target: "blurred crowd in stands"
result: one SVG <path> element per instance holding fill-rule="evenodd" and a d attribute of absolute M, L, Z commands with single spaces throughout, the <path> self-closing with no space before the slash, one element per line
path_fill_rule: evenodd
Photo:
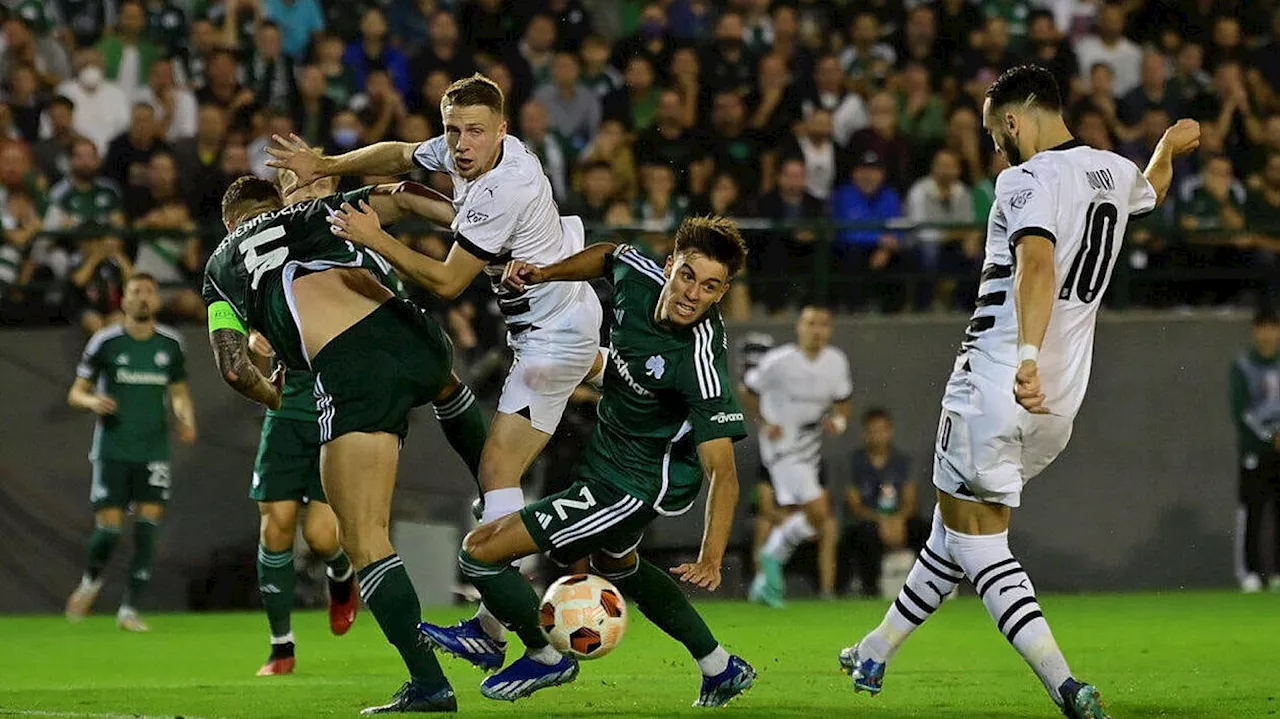
<path fill-rule="evenodd" d="M 247 173 L 270 176 L 265 149 L 273 133 L 295 133 L 329 154 L 384 140 L 421 141 L 440 133 L 438 100 L 451 81 L 479 70 L 507 92 L 510 129 L 540 156 L 563 214 L 580 214 L 599 237 L 625 235 L 659 257 L 683 215 L 714 212 L 744 219 L 753 257 L 732 314 L 786 310 L 809 301 L 877 311 L 964 309 L 971 301 L 995 176 L 1004 166 L 979 122 L 982 91 L 1002 70 L 1024 62 L 1043 64 L 1058 76 L 1071 125 L 1080 139 L 1145 164 L 1164 127 L 1183 116 L 1203 122 L 1201 150 L 1181 162 L 1167 208 L 1133 230 L 1118 263 L 1113 304 L 1171 307 L 1252 301 L 1270 290 L 1280 233 L 1280 17 L 1272 0 L 401 0 L 3 0 L 0 42 L 0 318 L 6 325 L 73 322 L 92 332 L 117 313 L 123 276 L 136 268 L 162 280 L 169 320 L 202 319 L 198 288 L 205 256 L 221 238 L 218 200 L 231 179 Z M 499 331 L 481 289 L 439 309 L 462 346 L 483 347 Z M 449 234 L 411 226 L 401 234 L 425 253 L 446 253 Z M 448 191 L 448 178 L 423 178 Z"/>

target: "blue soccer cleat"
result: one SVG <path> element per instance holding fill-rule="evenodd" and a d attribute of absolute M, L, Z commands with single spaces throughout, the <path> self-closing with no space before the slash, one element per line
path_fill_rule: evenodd
<path fill-rule="evenodd" d="M 858 645 L 841 650 L 839 660 L 842 670 L 852 677 L 854 692 L 867 692 L 874 696 L 882 690 L 882 684 L 887 663 L 861 658 L 858 653 Z"/>
<path fill-rule="evenodd" d="M 413 681 L 405 683 L 388 704 L 366 708 L 360 714 L 365 715 L 392 713 L 453 713 L 457 711 L 457 700 L 452 688 L 447 685 L 433 692 Z"/>
<path fill-rule="evenodd" d="M 1105 711 L 1100 694 L 1096 688 L 1089 684 L 1079 682 L 1073 678 L 1068 678 L 1059 689 L 1059 693 L 1063 701 L 1063 714 L 1071 719 L 1111 719 Z"/>
<path fill-rule="evenodd" d="M 440 626 L 425 622 L 419 624 L 419 630 L 430 644 L 445 653 L 467 661 L 485 672 L 491 672 L 500 668 L 505 660 L 507 642 L 495 640 L 485 632 L 478 619 L 473 618 L 448 627 Z"/>
<path fill-rule="evenodd" d="M 712 677 L 703 676 L 699 699 L 692 705 L 696 707 L 722 707 L 752 687 L 757 676 L 753 667 L 740 657 L 732 655 L 724 672 Z"/>
<path fill-rule="evenodd" d="M 542 689 L 569 683 L 575 680 L 579 672 L 578 660 L 564 655 L 556 665 L 548 665 L 527 656 L 523 656 L 501 671 L 485 679 L 481 685 L 481 692 L 486 698 L 512 702 L 525 698 Z"/>

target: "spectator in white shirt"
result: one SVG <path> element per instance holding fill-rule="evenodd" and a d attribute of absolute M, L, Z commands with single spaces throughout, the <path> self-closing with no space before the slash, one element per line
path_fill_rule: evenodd
<path fill-rule="evenodd" d="M 815 64 L 812 87 L 801 99 L 801 110 L 804 116 L 809 116 L 818 107 L 832 112 L 832 135 L 839 146 L 846 146 L 854 133 L 866 127 L 869 121 L 865 105 L 859 94 L 847 91 L 844 84 L 845 76 L 839 59 L 833 55 L 822 56 Z"/>
<path fill-rule="evenodd" d="M 917 181 L 906 194 L 905 218 L 914 225 L 971 225 L 975 222 L 974 205 L 971 191 L 961 180 L 962 165 L 960 156 L 952 150 L 944 148 L 936 153 L 933 159 L 930 174 Z M 976 255 L 975 230 L 971 227 L 928 227 L 915 230 L 914 234 L 920 266 L 927 273 L 941 272 L 950 275 L 958 274 L 968 264 L 967 259 Z M 936 286 L 931 278 L 917 284 L 916 309 L 928 309 L 934 304 Z M 951 295 L 954 282 L 944 284 L 944 295 Z M 946 296 L 936 298 L 945 303 L 949 301 Z"/>
<path fill-rule="evenodd" d="M 1123 35 L 1126 20 L 1124 10 L 1120 5 L 1108 3 L 1099 9 L 1095 32 L 1081 39 L 1076 48 L 1081 74 L 1087 76 L 1095 63 L 1106 63 L 1114 71 L 1116 95 L 1122 96 L 1141 84 L 1141 72 L 1142 52 L 1139 46 Z"/>
<path fill-rule="evenodd" d="M 832 140 L 832 113 L 825 108 L 817 107 L 810 111 L 806 118 L 797 123 L 794 134 L 784 140 L 779 151 L 780 157 L 797 157 L 803 160 L 805 176 L 805 192 L 824 202 L 828 201 L 833 190 L 836 177 L 845 169 L 842 152 Z"/>
<path fill-rule="evenodd" d="M 148 85 L 137 92 L 137 101 L 151 105 L 155 109 L 157 121 L 162 129 L 161 135 L 171 142 L 195 136 L 198 117 L 198 107 L 193 93 L 185 88 L 177 86 L 173 61 L 166 59 L 160 59 L 153 64 L 149 73 Z"/>
<path fill-rule="evenodd" d="M 70 99 L 74 105 L 73 125 L 77 133 L 93 141 L 101 154 L 105 154 L 108 145 L 112 139 L 125 131 L 130 121 L 132 104 L 119 86 L 105 79 L 104 61 L 100 52 L 93 48 L 83 48 L 75 54 L 76 79 L 63 82 L 55 93 Z"/>

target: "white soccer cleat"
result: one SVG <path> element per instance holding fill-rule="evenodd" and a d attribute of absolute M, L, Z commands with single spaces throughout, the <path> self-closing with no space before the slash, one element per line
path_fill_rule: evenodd
<path fill-rule="evenodd" d="M 67 600 L 65 608 L 65 615 L 68 620 L 74 623 L 80 622 L 87 616 L 102 589 L 102 581 L 91 582 L 83 579 Z"/>
<path fill-rule="evenodd" d="M 1260 576 L 1256 573 L 1249 573 L 1240 582 L 1241 591 L 1246 594 L 1251 594 L 1261 592 L 1263 588 L 1263 584 Z"/>
<path fill-rule="evenodd" d="M 149 632 L 149 626 L 143 621 L 135 610 L 122 608 L 117 614 L 117 625 L 122 630 L 130 632 Z"/>

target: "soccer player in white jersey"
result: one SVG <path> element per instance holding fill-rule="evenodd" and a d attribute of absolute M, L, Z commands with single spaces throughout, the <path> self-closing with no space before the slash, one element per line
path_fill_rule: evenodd
<path fill-rule="evenodd" d="M 484 494 L 482 523 L 493 521 L 524 507 L 520 479 L 555 431 L 572 391 L 583 381 L 595 381 L 605 369 L 599 347 L 600 303 L 586 282 L 551 283 L 517 295 L 501 287 L 501 277 L 507 263 L 516 260 L 542 266 L 553 264 L 583 249 L 584 229 L 577 217 L 561 218 L 539 160 L 516 138 L 507 134 L 502 92 L 492 80 L 478 74 L 451 84 L 440 100 L 445 134 L 422 143 L 382 142 L 338 156 L 321 156 L 296 137 L 275 137 L 272 166 L 294 170 L 301 185 L 329 175 L 397 175 L 418 167 L 450 174 L 454 187 L 454 246 L 443 263 L 413 251 L 382 231 L 372 235 L 345 234 L 342 218 L 353 213 L 373 213 L 368 207 L 348 208 L 335 219 L 335 233 L 369 247 L 390 261 L 401 274 L 446 299 L 458 296 L 482 270 L 489 276 L 508 327 L 508 342 L 515 354 L 477 471 Z M 470 639 L 463 645 L 443 638 L 442 648 L 485 668 L 502 666 L 505 649 L 503 625 L 482 609 L 477 618 L 463 623 Z"/>
<path fill-rule="evenodd" d="M 987 229 L 986 252 L 978 304 L 946 388 L 935 448 L 934 482 L 939 494 L 932 532 L 905 585 L 880 625 L 839 656 L 842 667 L 852 675 L 855 691 L 880 692 L 886 665 L 909 635 L 933 613 L 967 575 L 998 628 L 1025 659 L 1067 717 L 1095 719 L 1106 717 L 1097 688 L 1074 679 L 1041 611 L 1030 578 L 1009 549 L 1007 532 L 1013 508 L 1019 507 L 1023 485 L 1046 468 L 1065 447 L 1089 380 L 1096 316 L 1130 218 L 1152 211 L 1165 196 L 1172 178 L 1172 159 L 1199 146 L 1199 125 L 1183 119 L 1165 132 L 1145 172 L 1117 154 L 1091 149 L 1073 138 L 1062 118 L 1060 94 L 1052 74 L 1041 68 L 1021 65 L 1006 72 L 987 90 L 982 123 L 1012 165 L 998 176 Z"/>
<path fill-rule="evenodd" d="M 846 430 L 851 409 L 852 388 L 848 360 L 842 351 L 829 345 L 832 332 L 831 310 L 816 306 L 804 306 L 796 324 L 797 341 L 770 349 L 744 377 L 744 405 L 758 429 L 761 458 L 767 470 L 776 503 L 786 518 L 772 529 L 758 556 L 758 570 L 749 590 L 749 599 L 782 609 L 785 592 L 784 569 L 799 544 L 818 538 L 819 552 L 819 584 L 823 596 L 833 596 L 835 587 L 837 530 L 828 495 L 821 482 L 822 464 L 821 452 L 823 433 L 836 437 Z"/>

